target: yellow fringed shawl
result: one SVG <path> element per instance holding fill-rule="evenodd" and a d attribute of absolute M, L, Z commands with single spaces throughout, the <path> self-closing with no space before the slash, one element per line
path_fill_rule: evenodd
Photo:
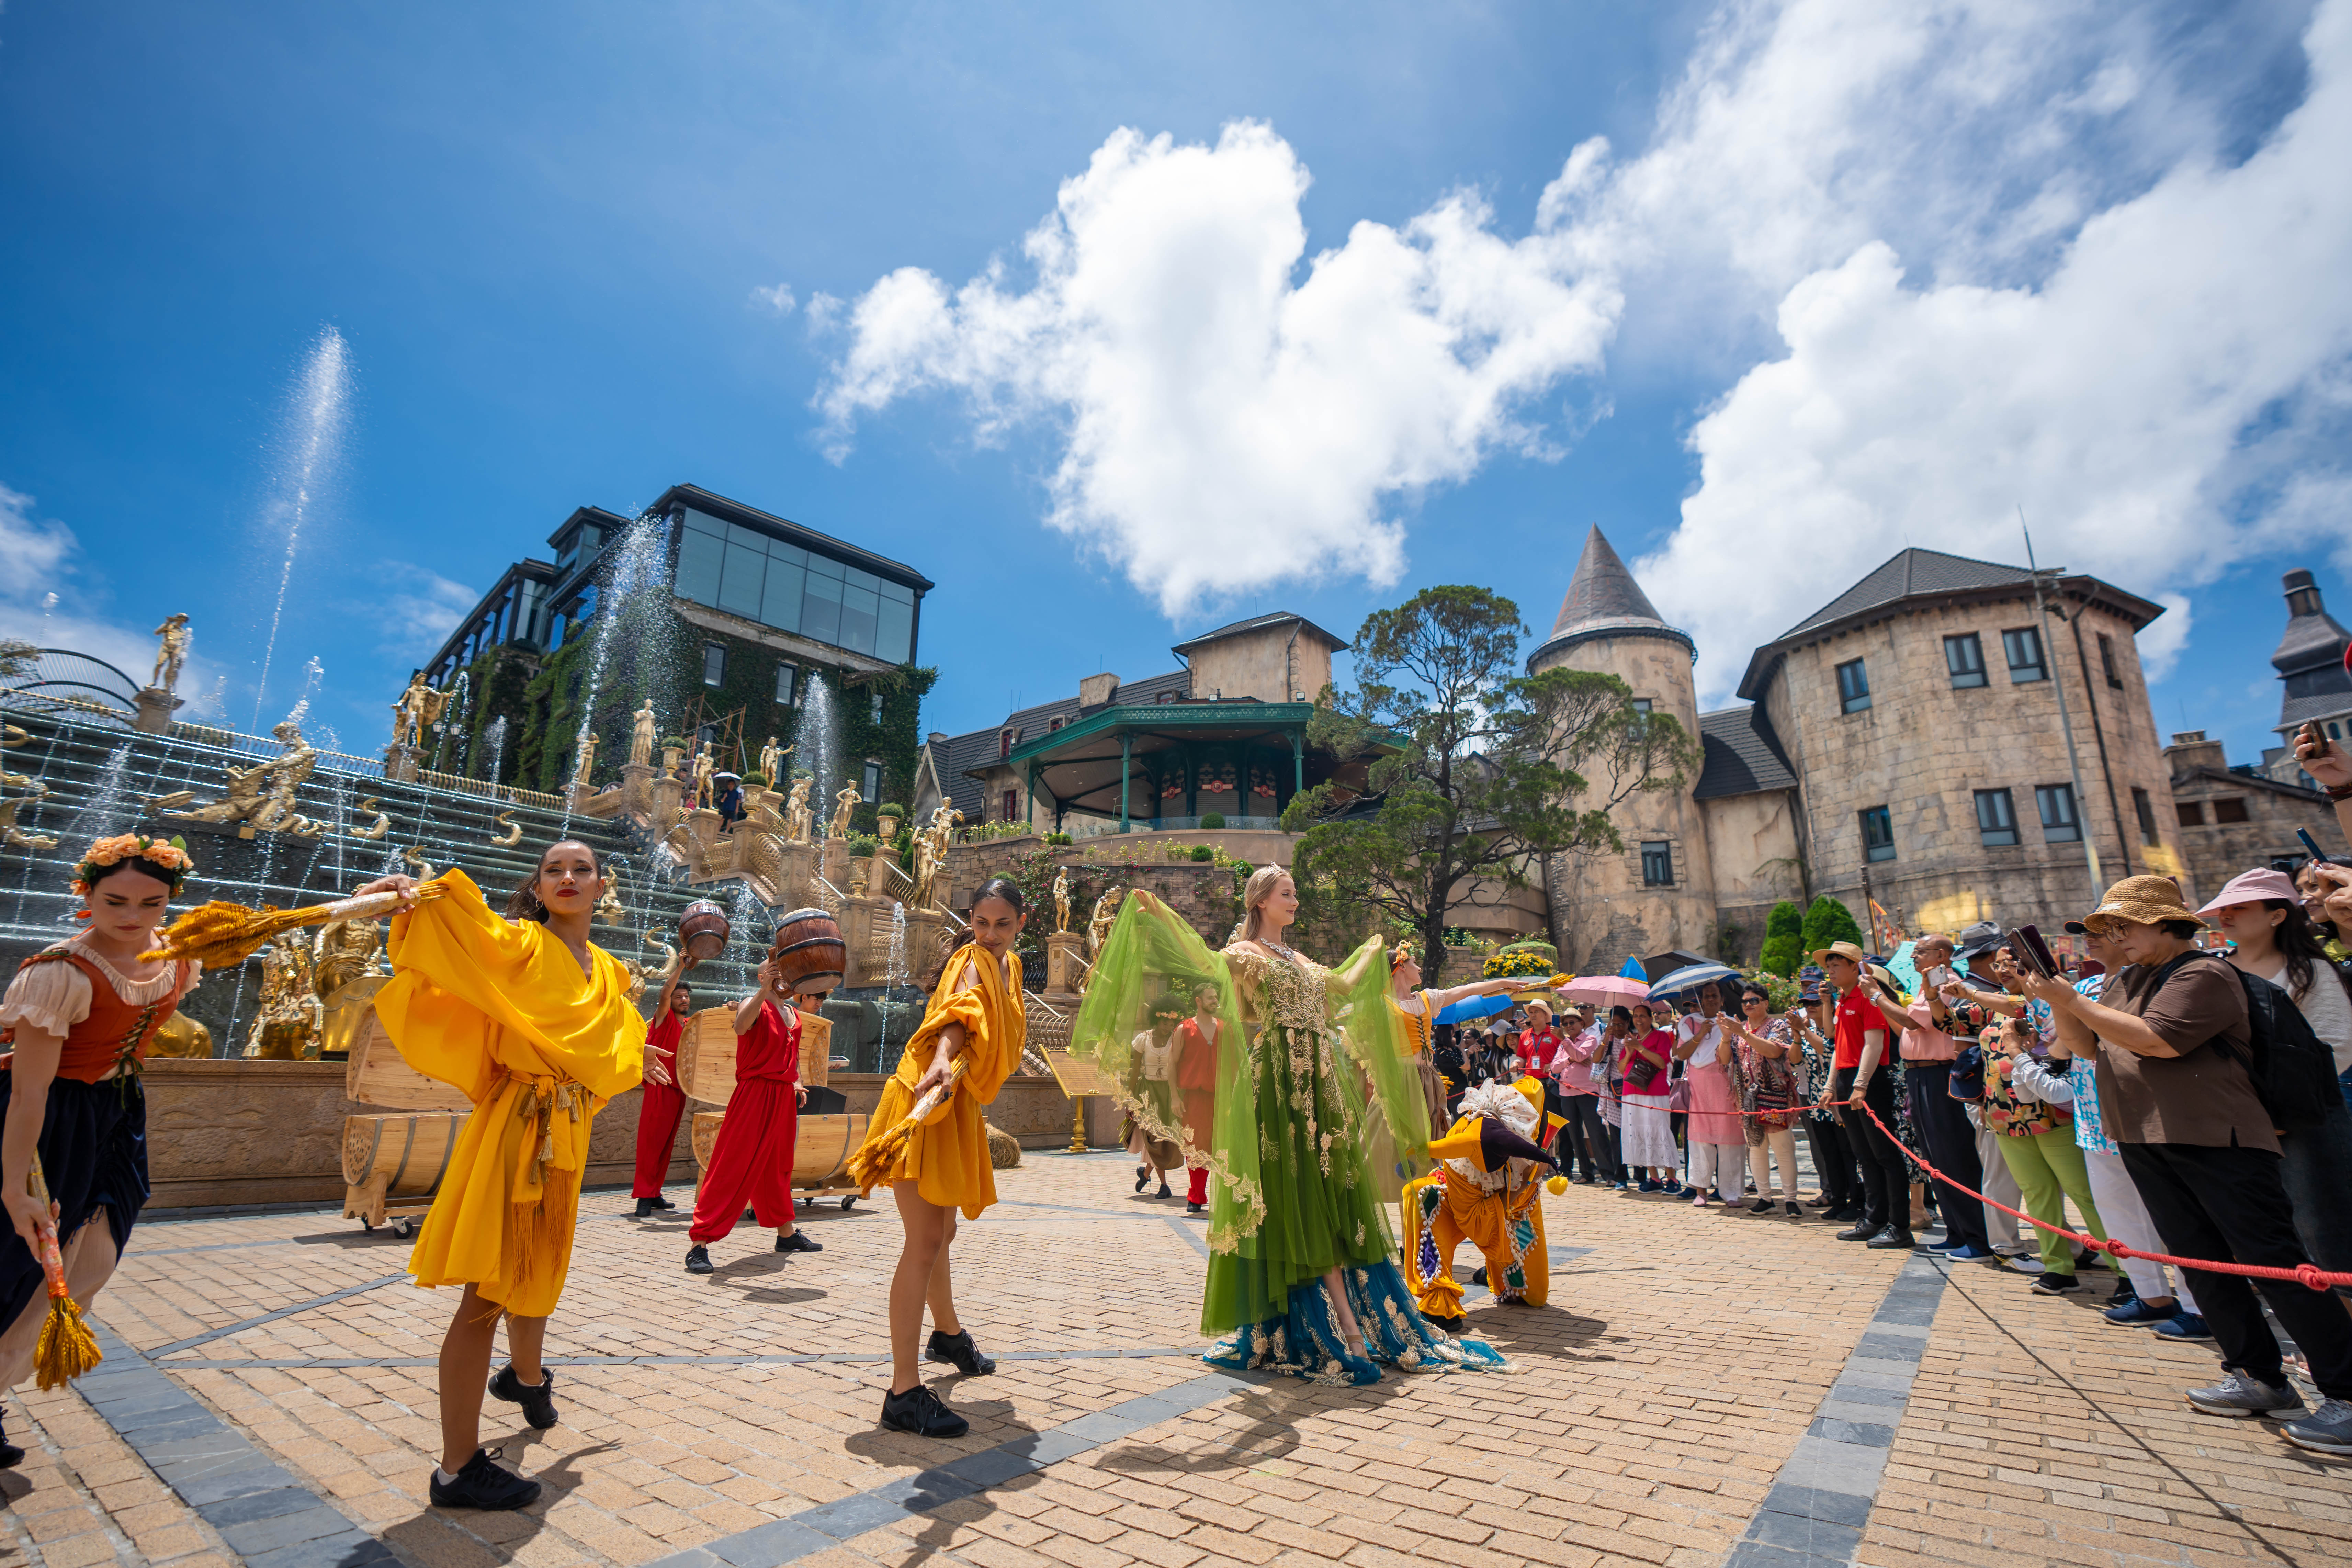
<path fill-rule="evenodd" d="M 847 1173 L 866 1190 L 899 1180 L 914 1180 L 921 1198 L 941 1207 L 960 1207 L 973 1219 L 995 1201 L 992 1168 L 982 1115 L 1020 1060 L 1025 1035 L 1021 960 L 1013 954 L 1004 960 L 1009 978 L 985 951 L 969 944 L 952 956 L 931 996 L 923 1023 L 910 1039 L 871 1117 L 866 1142 L 851 1159 Z M 954 1092 L 911 1133 L 895 1157 L 882 1150 L 883 1136 L 908 1115 L 915 1106 L 914 1087 L 929 1068 L 941 1030 L 957 1022 L 965 1026 L 964 1073 Z"/>
<path fill-rule="evenodd" d="M 474 1283 L 481 1297 L 520 1317 L 547 1317 L 562 1293 L 593 1118 L 610 1099 L 640 1082 L 646 1025 L 628 1001 L 629 975 L 612 955 L 591 946 L 592 973 L 584 975 L 564 943 L 536 922 L 511 923 L 492 911 L 463 870 L 438 878 L 447 895 L 394 917 L 387 949 L 395 972 L 374 998 L 377 1014 L 404 1059 L 421 1073 L 460 1089 L 475 1105 L 409 1260 L 420 1286 Z"/>

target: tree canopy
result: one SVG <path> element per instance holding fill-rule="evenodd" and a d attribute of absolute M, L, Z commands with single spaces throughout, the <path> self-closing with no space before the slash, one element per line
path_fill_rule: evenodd
<path fill-rule="evenodd" d="M 1367 763 L 1363 790 L 1329 781 L 1300 794 L 1284 813 L 1284 828 L 1302 834 L 1292 862 L 1309 928 L 1342 937 L 1379 925 L 1417 934 L 1430 980 L 1441 978 L 1446 925 L 1466 923 L 1459 905 L 1475 892 L 1526 886 L 1530 866 L 1549 855 L 1623 850 L 1611 812 L 1635 794 L 1679 786 L 1697 768 L 1698 747 L 1672 716 L 1642 712 L 1624 681 L 1609 674 L 1554 668 L 1531 677 L 1518 675 L 1518 649 L 1528 634 L 1513 602 L 1482 587 L 1438 585 L 1367 618 L 1353 642 L 1358 685 L 1319 693 L 1307 738 L 1343 761 Z"/>

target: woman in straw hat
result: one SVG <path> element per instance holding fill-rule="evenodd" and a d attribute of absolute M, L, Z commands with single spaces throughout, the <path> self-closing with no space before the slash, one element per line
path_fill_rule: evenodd
<path fill-rule="evenodd" d="M 2168 878 L 2139 875 L 2117 881 L 2084 924 L 2105 931 L 2125 963 L 2094 1003 L 2057 978 L 2025 975 L 2023 989 L 2051 1006 L 2071 1051 L 2095 1055 L 2101 1115 L 2170 1254 L 2294 1270 L 2307 1263 L 2280 1174 L 2279 1142 L 2248 1068 L 2253 1041 L 2247 986 L 2268 983 L 2241 976 L 2220 955 L 2200 952 L 2194 941 L 2204 927 Z M 2352 1319 L 2336 1300 L 2298 1284 L 2197 1270 L 2196 1298 L 2222 1352 L 2223 1381 L 2185 1394 L 2191 1407 L 2212 1415 L 2283 1417 L 2284 1437 L 2314 1451 L 2352 1455 Z M 2263 1316 L 2256 1289 L 2305 1353 L 2324 1403 L 2310 1413 L 2284 1373 L 2281 1345 Z"/>

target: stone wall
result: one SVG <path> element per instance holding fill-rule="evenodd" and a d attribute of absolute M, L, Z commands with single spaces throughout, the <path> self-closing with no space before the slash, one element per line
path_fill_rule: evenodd
<path fill-rule="evenodd" d="M 158 1059 L 145 1069 L 153 1210 L 296 1202 L 341 1202 L 345 1195 L 341 1153 L 344 1117 L 373 1110 L 343 1096 L 343 1063 Z M 993 1122 L 1035 1149 L 1066 1147 L 1071 1132 L 1071 1103 L 1051 1079 L 1022 1076 L 1007 1080 L 988 1115 Z M 614 1100 L 594 1121 L 584 1184 L 592 1188 L 625 1185 L 632 1179 L 641 1091 L 634 1089 Z M 851 1110 L 872 1111 L 886 1079 L 880 1075 L 835 1074 L 830 1086 L 845 1093 Z M 691 1188 L 698 1176 L 682 1122 L 667 1178 L 669 1186 Z M 1088 1104 L 1089 1136 L 1114 1140 L 1119 1115 L 1107 1100 Z"/>
<path fill-rule="evenodd" d="M 1813 891 L 1842 899 L 1861 918 L 1864 853 L 1860 812 L 1884 805 L 1891 814 L 1896 858 L 1867 867 L 1874 896 L 1908 929 L 1953 928 L 1982 918 L 2049 926 L 2080 914 L 2094 892 L 2083 841 L 2047 841 L 2035 805 L 2035 786 L 2072 783 L 2053 681 L 2012 682 L 2002 651 L 2002 629 L 2039 625 L 2030 595 L 1922 608 L 1790 652 L 1765 696 L 1769 715 L 1804 784 L 1805 829 Z M 2128 621 L 2099 606 L 2079 606 L 2085 658 L 2078 658 L 2073 627 L 2053 618 L 2043 629 L 2045 666 L 2065 683 L 2084 781 L 2077 813 L 2100 854 L 2099 881 L 2152 868 L 2131 801 L 2136 787 L 2160 804 L 2168 788 Z M 1975 790 L 2009 789 L 2021 842 L 2009 847 L 1983 844 L 1975 815 Z M 1984 646 L 1988 685 L 1953 689 L 1942 639 L 1973 630 Z M 1873 704 L 1858 713 L 1843 713 L 1834 669 L 1855 658 L 1864 659 Z M 2112 640 L 2123 689 L 2106 686 L 2095 638 L 2103 631 Z M 2179 854 L 2177 831 L 2158 812 L 2159 843 Z"/>
<path fill-rule="evenodd" d="M 1220 696 L 1229 701 L 1253 697 L 1265 702 L 1313 701 L 1331 677 L 1331 646 L 1315 631 L 1295 621 L 1223 638 L 1197 647 L 1190 658 L 1191 692 L 1196 700 Z M 1139 689 L 1129 701 L 1150 701 L 1152 695 Z"/>
<path fill-rule="evenodd" d="M 2302 860 L 2307 854 L 2295 836 L 2296 827 L 2305 828 L 2332 855 L 2347 849 L 2331 804 L 2323 794 L 2232 773 L 2223 765 L 2221 743 L 2200 737 L 2179 739 L 2164 752 L 2172 769 L 2168 807 L 2184 852 L 2184 875 L 2193 902 L 2211 898 L 2233 876 L 2282 860 Z"/>

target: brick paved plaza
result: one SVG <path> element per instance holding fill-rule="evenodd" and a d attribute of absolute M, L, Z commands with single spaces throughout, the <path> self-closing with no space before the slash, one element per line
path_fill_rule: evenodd
<path fill-rule="evenodd" d="M 2352 1468 L 2294 1450 L 2265 1426 L 2194 1416 L 2177 1391 L 2214 1373 L 2213 1354 L 2100 1323 L 2093 1298 L 2032 1299 L 2021 1276 L 1840 1246 L 1826 1225 L 1727 1214 L 1580 1187 L 1547 1203 L 1555 1261 L 1549 1309 L 1503 1309 L 1474 1291 L 1472 1319 L 1521 1369 L 1516 1376 L 1405 1376 L 1360 1392 L 1216 1374 L 1196 1360 L 1202 1233 L 1175 1203 L 1133 1197 L 1123 1158 L 1031 1153 L 956 1249 L 966 1319 L 1002 1369 L 947 1389 L 973 1428 L 954 1445 L 925 1445 L 878 1429 L 884 1291 L 899 1236 L 885 1196 L 845 1215 L 828 1202 L 807 1219 L 824 1253 L 782 1261 L 748 1228 L 715 1247 L 716 1276 L 683 1274 L 684 1220 L 637 1224 L 618 1191 L 588 1195 L 568 1293 L 548 1338 L 563 1423 L 541 1435 L 494 1402 L 488 1439 L 547 1486 L 541 1503 L 518 1515 L 440 1513 L 422 1495 L 436 1444 L 432 1364 L 451 1298 L 404 1284 L 406 1244 L 322 1211 L 200 1218 L 146 1226 L 98 1308 L 110 1361 L 73 1390 L 11 1398 L 7 1428 L 29 1458 L 0 1480 L 0 1557 L 26 1563 L 472 1563 L 1152 1564 L 1161 1568 L 1339 1561 L 1357 1565 L 1635 1563 L 1801 1568 L 1801 1561 L 2267 1564 L 2352 1561 Z"/>

